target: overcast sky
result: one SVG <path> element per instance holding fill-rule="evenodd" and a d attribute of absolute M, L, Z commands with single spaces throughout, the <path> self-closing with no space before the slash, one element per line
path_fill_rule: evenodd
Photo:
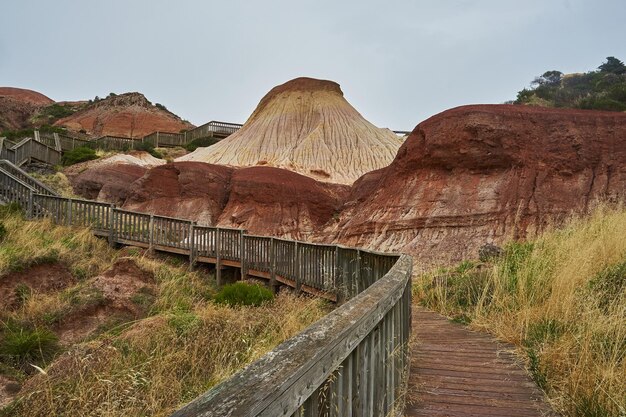
<path fill-rule="evenodd" d="M 338 81 L 347 99 L 373 124 L 398 130 L 410 130 L 420 121 L 447 108 L 470 103 L 500 103 L 511 99 L 537 75 L 553 68 L 568 73 L 595 69 L 608 55 L 626 60 L 626 0 L 509 0 L 355 1 L 323 0 L 207 1 L 115 0 L 97 1 L 75 0 L 0 0 L 0 85 L 34 89 L 58 101 L 85 99 L 136 90 L 197 125 L 212 120 L 244 122 L 264 94 L 274 86 L 301 75 Z"/>

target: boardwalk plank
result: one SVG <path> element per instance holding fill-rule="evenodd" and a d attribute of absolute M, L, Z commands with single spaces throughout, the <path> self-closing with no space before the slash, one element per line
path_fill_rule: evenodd
<path fill-rule="evenodd" d="M 529 417 L 553 415 L 543 399 L 543 395 L 523 368 L 518 363 L 510 345 L 495 340 L 487 335 L 472 331 L 461 325 L 454 323 L 435 313 L 416 306 L 413 311 L 413 328 L 416 334 L 412 349 L 411 373 L 409 380 L 409 396 L 411 400 L 407 406 L 406 416 L 413 417 L 429 416 L 436 417 L 505 416 L 518 417 Z"/>

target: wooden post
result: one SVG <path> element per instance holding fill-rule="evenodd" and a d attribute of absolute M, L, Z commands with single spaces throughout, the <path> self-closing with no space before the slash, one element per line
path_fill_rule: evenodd
<path fill-rule="evenodd" d="M 340 267 L 340 250 L 339 246 L 335 246 L 335 259 L 334 280 L 336 289 L 337 303 L 339 306 L 345 302 L 347 293 L 342 269 Z"/>
<path fill-rule="evenodd" d="M 358 285 L 358 289 L 357 293 L 358 293 L 362 292 L 365 288 L 364 284 L 361 280 L 362 276 L 361 269 L 361 250 L 357 249 L 356 267 L 355 274 L 355 281 Z"/>
<path fill-rule="evenodd" d="M 33 219 L 34 215 L 33 195 L 33 191 L 31 190 L 29 190 L 28 201 L 27 214 L 27 218 L 29 219 Z"/>
<path fill-rule="evenodd" d="M 159 143 L 159 133 L 157 130 L 156 134 L 156 138 L 154 147 L 156 147 L 154 148 L 158 147 Z"/>
<path fill-rule="evenodd" d="M 296 291 L 298 294 L 299 292 L 300 294 L 302 285 L 300 271 L 301 273 L 300 264 L 300 259 L 299 246 L 298 241 L 295 241 L 295 271 Z"/>
<path fill-rule="evenodd" d="M 221 255 L 220 246 L 221 244 L 220 229 L 216 228 L 215 244 L 216 262 L 216 282 L 219 288 L 222 284 Z"/>
<path fill-rule="evenodd" d="M 241 280 L 245 280 L 247 275 L 246 266 L 246 261 L 245 256 L 246 258 L 245 245 L 245 240 L 244 236 L 245 234 L 245 230 L 241 230 L 240 235 L 240 254 L 241 276 Z"/>
<path fill-rule="evenodd" d="M 67 201 L 66 214 L 66 225 L 69 226 L 72 224 L 72 200 L 73 199 L 69 198 L 65 201 Z"/>
<path fill-rule="evenodd" d="M 195 233 L 194 224 L 192 221 L 189 227 L 190 249 L 189 247 L 190 253 L 189 258 L 190 264 L 190 268 L 193 269 L 195 261 L 195 253 L 194 255 L 195 247 Z"/>
<path fill-rule="evenodd" d="M 109 242 L 109 246 L 113 247 L 114 245 L 115 235 L 115 231 L 114 212 L 115 208 L 114 204 L 110 204 L 109 209 L 109 234 L 108 238 Z"/>
<path fill-rule="evenodd" d="M 148 250 L 151 254 L 154 253 L 154 215 L 150 213 L 149 224 L 149 246 Z"/>
<path fill-rule="evenodd" d="M 276 269 L 276 247 L 275 249 L 276 243 L 273 237 L 270 240 L 270 254 L 269 252 L 270 260 L 270 287 L 273 292 L 277 292 Z"/>

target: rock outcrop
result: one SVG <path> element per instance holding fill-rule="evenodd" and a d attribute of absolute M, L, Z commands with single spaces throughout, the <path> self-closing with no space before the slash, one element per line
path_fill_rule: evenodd
<path fill-rule="evenodd" d="M 302 240 L 309 240 L 313 233 L 336 216 L 349 191 L 349 187 L 344 185 L 323 183 L 293 172 L 271 167 L 253 167 L 234 170 L 232 177 L 228 202 L 220 216 L 218 225 L 246 229 L 249 233 L 285 237 Z"/>
<path fill-rule="evenodd" d="M 41 108 L 53 103 L 54 101 L 40 93 L 31 90 L 9 87 L 0 87 L 0 131 L 7 130 L 16 130 L 24 128 L 30 125 L 30 118 Z"/>
<path fill-rule="evenodd" d="M 90 161 L 72 166 L 64 171 L 69 180 L 75 193 L 85 198 L 100 201 L 113 203 L 119 205 L 123 204 L 129 194 L 130 184 L 142 177 L 149 168 L 165 164 L 164 160 L 157 159 L 145 152 L 136 151 L 129 154 L 120 154 L 101 160 Z"/>
<path fill-rule="evenodd" d="M 211 147 L 198 149 L 192 153 L 177 159 L 181 161 L 198 161 L 216 164 L 244 167 L 263 165 L 287 169 L 326 182 L 351 184 L 364 173 L 387 166 L 393 160 L 402 141 L 390 130 L 377 128 L 362 117 L 345 99 L 339 85 L 333 82 L 308 78 L 297 78 L 274 88 L 261 100 L 254 112 L 239 131 Z"/>
<path fill-rule="evenodd" d="M 389 167 L 367 174 L 356 182 L 336 224 L 328 227 L 319 239 L 385 250 L 405 251 L 428 263 L 456 261 L 465 257 L 475 257 L 479 247 L 486 243 L 500 243 L 509 238 L 521 238 L 534 234 L 550 223 L 557 222 L 575 212 L 584 212 L 598 199 L 618 200 L 626 197 L 626 114 L 590 111 L 553 109 L 506 105 L 481 105 L 455 108 L 434 116 L 418 125 L 399 151 L 397 157 Z"/>
<path fill-rule="evenodd" d="M 176 132 L 194 127 L 188 122 L 184 121 L 174 114 L 168 111 L 162 106 L 156 107 L 141 94 L 136 92 L 111 96 L 88 105 L 83 109 L 67 117 L 58 120 L 55 124 L 76 131 L 84 130 L 89 134 L 95 136 L 107 135 L 138 138 L 146 135 L 155 131 Z"/>
<path fill-rule="evenodd" d="M 226 204 L 233 169 L 231 168 L 196 162 L 177 162 L 158 167 L 147 171 L 144 176 L 132 184 L 128 184 L 128 194 L 124 204 L 125 209 L 142 211 L 172 217 L 176 217 L 195 220 L 202 225 L 214 225 Z"/>
<path fill-rule="evenodd" d="M 71 179 L 75 192 L 85 197 L 114 203 L 127 209 L 167 216 L 195 220 L 198 224 L 245 228 L 249 233 L 301 239 L 308 239 L 336 216 L 349 191 L 349 186 L 323 183 L 290 171 L 269 167 L 235 168 L 190 161 L 172 163 L 151 168 L 128 164 L 101 164 L 86 170 Z"/>

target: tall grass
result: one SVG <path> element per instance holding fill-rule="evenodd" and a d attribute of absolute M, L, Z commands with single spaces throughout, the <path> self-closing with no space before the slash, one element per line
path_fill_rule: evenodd
<path fill-rule="evenodd" d="M 146 415 L 165 416 L 273 348 L 277 344 L 297 333 L 325 313 L 317 300 L 305 299 L 284 293 L 278 296 L 274 303 L 258 307 L 229 308 L 208 302 L 196 304 L 191 310 L 170 310 L 111 331 L 94 341 L 76 346 L 58 359 L 53 365 L 47 368 L 47 375 L 38 375 L 27 382 L 21 398 L 4 415 L 55 416 L 105 416 Z"/>
<path fill-rule="evenodd" d="M 0 220 L 6 227 L 7 233 L 0 247 L 0 277 L 42 262 L 62 262 L 79 278 L 75 285 L 55 293 L 28 293 L 18 308 L 0 304 L 0 373 L 20 381 L 24 387 L 15 401 L 0 411 L 0 416 L 104 416 L 167 415 L 328 313 L 327 307 L 322 301 L 283 293 L 259 307 L 231 307 L 215 303 L 216 288 L 211 277 L 164 260 L 144 256 L 142 251 L 133 252 L 131 256 L 142 270 L 153 276 L 155 285 L 154 294 L 137 293 L 131 300 L 145 307 L 147 317 L 129 322 L 114 322 L 99 329 L 84 342 L 64 347 L 65 352 L 58 352 L 53 324 L 99 296 L 89 288 L 89 278 L 106 270 L 117 258 L 118 254 L 86 229 L 59 227 L 47 221 L 26 222 L 16 213 L 0 213 Z M 33 370 L 25 362 L 38 365 L 46 372 L 31 376 Z"/>
<path fill-rule="evenodd" d="M 600 207 L 589 218 L 572 220 L 562 228 L 545 233 L 534 242 L 509 244 L 506 248 L 505 255 L 492 264 L 479 266 L 467 263 L 457 268 L 439 272 L 423 277 L 417 289 L 420 298 L 428 306 L 493 334 L 516 345 L 520 354 L 524 356 L 529 370 L 538 385 L 544 389 L 553 406 L 565 415 L 578 416 L 613 416 L 626 415 L 626 210 Z"/>

